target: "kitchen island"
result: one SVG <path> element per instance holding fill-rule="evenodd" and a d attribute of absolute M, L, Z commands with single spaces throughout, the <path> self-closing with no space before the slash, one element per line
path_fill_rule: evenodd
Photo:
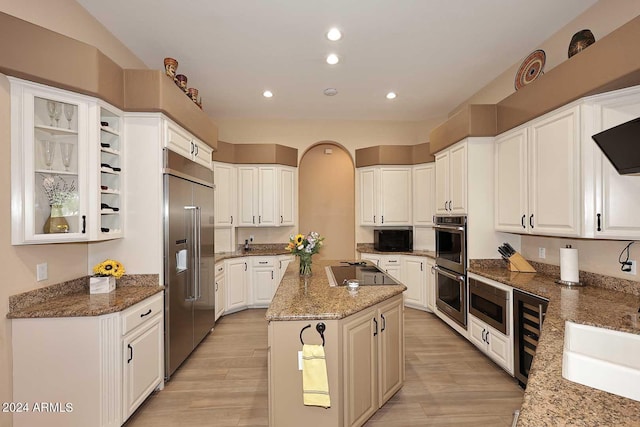
<path fill-rule="evenodd" d="M 320 427 L 333 426 L 361 426 L 392 396 L 401 388 L 404 382 L 404 322 L 403 293 L 406 288 L 403 284 L 389 285 L 361 286 L 355 294 L 343 286 L 331 287 L 325 271 L 326 266 L 337 265 L 340 261 L 316 261 L 313 265 L 313 275 L 306 278 L 299 277 L 297 261 L 290 264 L 266 314 L 268 322 L 269 410 L 269 422 L 271 426 L 285 427 L 290 426 Z M 331 405 L 329 409 L 303 405 L 302 382 L 298 353 L 302 348 L 302 341 L 306 344 L 324 344 Z M 320 323 L 325 324 L 322 337 L 317 327 Z"/>

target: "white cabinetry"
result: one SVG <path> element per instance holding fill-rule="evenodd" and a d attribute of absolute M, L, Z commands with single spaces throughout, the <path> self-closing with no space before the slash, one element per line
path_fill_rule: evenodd
<path fill-rule="evenodd" d="M 435 213 L 435 163 L 427 163 L 425 164 L 415 165 L 412 172 L 413 176 L 413 225 L 420 226 L 428 226 L 433 225 L 433 217 Z"/>
<path fill-rule="evenodd" d="M 123 142 L 120 134 L 122 115 L 120 111 L 94 98 L 10 77 L 11 87 L 11 156 L 12 244 L 54 243 L 104 240 L 122 237 L 122 221 L 124 206 L 122 202 L 122 158 Z M 46 182 L 59 189 L 50 192 L 48 197 L 44 187 Z"/>
<path fill-rule="evenodd" d="M 277 189 L 277 168 L 272 166 L 265 167 L 245 166 L 238 166 L 238 226 L 276 226 L 280 223 L 277 217 L 278 206 Z"/>
<path fill-rule="evenodd" d="M 358 170 L 360 194 L 360 225 L 386 225 L 390 226 L 405 225 L 413 225 L 411 216 L 412 210 L 412 167 L 386 166 L 379 167 L 362 168 Z"/>
<path fill-rule="evenodd" d="M 215 321 L 224 314 L 225 310 L 225 262 L 220 262 L 215 265 Z"/>
<path fill-rule="evenodd" d="M 206 144 L 195 137 L 185 130 L 169 120 L 165 120 L 165 139 L 164 146 L 175 152 L 200 164 L 211 169 L 211 161 L 212 149 Z"/>
<path fill-rule="evenodd" d="M 498 364 L 513 375 L 513 346 L 510 337 L 505 335 L 488 325 L 471 314 L 469 314 L 469 332 L 468 336 L 469 340 Z"/>
<path fill-rule="evenodd" d="M 250 305 L 252 307 L 266 307 L 270 304 L 276 289 L 278 282 L 278 275 L 276 271 L 276 257 L 251 257 L 251 285 L 253 290 Z"/>
<path fill-rule="evenodd" d="M 441 214 L 454 213 L 467 213 L 467 141 L 464 140 L 447 149 L 440 152 L 435 155 L 435 198 L 436 212 Z"/>
<path fill-rule="evenodd" d="M 213 162 L 213 166 L 215 190 L 214 194 L 215 224 L 216 227 L 229 227 L 234 225 L 234 220 L 236 201 L 235 179 L 236 173 L 236 169 L 234 165 L 220 162 Z"/>
<path fill-rule="evenodd" d="M 294 260 L 294 256 L 290 255 L 280 255 L 282 256 L 278 256 L 278 283 L 280 283 L 287 269 L 289 264 Z"/>
<path fill-rule="evenodd" d="M 380 258 L 380 262 L 379 266 L 388 274 L 398 281 L 402 281 L 401 272 L 401 255 L 385 255 Z"/>
<path fill-rule="evenodd" d="M 250 279 L 249 274 L 249 268 L 248 261 L 244 258 L 237 258 L 233 259 L 225 260 L 225 292 L 226 296 L 225 313 L 231 313 L 246 308 L 248 303 L 248 284 Z"/>
<path fill-rule="evenodd" d="M 162 321 L 163 303 L 162 294 L 158 294 L 122 312 L 122 327 L 123 339 L 122 343 L 123 389 L 123 407 L 122 422 L 126 421 L 158 385 L 162 384 L 164 371 L 163 358 L 163 338 L 164 330 Z"/>
<path fill-rule="evenodd" d="M 162 325 L 163 297 L 161 292 L 119 313 L 87 317 L 12 319 L 13 377 L 13 400 L 23 402 L 58 402 L 65 413 L 44 411 L 14 414 L 13 425 L 17 427 L 38 425 L 55 426 L 120 426 L 154 389 L 163 385 L 163 330 Z"/>
<path fill-rule="evenodd" d="M 594 201 L 596 206 L 585 205 L 585 220 L 584 237 L 590 237 L 614 239 L 631 239 L 640 237 L 640 196 L 640 176 L 626 175 L 620 175 L 595 143 L 591 140 L 590 135 L 597 133 L 636 118 L 640 116 L 640 86 L 595 96 L 587 100 L 587 111 L 589 119 L 585 125 L 586 133 L 583 137 L 585 146 L 593 148 L 593 158 L 591 162 L 585 155 L 586 164 L 584 168 L 587 174 L 585 189 L 590 190 L 588 173 L 592 171 L 588 165 L 593 164 Z"/>
<path fill-rule="evenodd" d="M 296 168 L 288 167 L 278 167 L 278 178 L 279 212 L 279 225 L 284 226 L 293 226 L 296 222 L 297 211 L 296 207 L 297 193 L 297 172 Z"/>

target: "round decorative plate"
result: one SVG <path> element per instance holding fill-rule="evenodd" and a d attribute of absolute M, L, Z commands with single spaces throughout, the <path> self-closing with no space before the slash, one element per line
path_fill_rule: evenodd
<path fill-rule="evenodd" d="M 539 75 L 543 74 L 543 70 L 546 60 L 546 53 L 542 50 L 536 50 L 526 57 L 522 63 L 515 77 L 515 89 L 517 90 L 525 86 L 535 80 Z"/>

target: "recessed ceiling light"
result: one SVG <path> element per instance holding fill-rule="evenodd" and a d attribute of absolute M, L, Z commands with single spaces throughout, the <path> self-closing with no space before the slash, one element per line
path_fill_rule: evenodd
<path fill-rule="evenodd" d="M 331 65 L 334 65 L 338 63 L 340 59 L 339 58 L 337 55 L 332 53 L 333 54 L 329 54 L 326 59 L 326 62 Z"/>
<path fill-rule="evenodd" d="M 271 98 L 273 97 L 273 93 L 269 90 L 265 90 L 263 93 L 263 96 L 266 98 Z"/>
<path fill-rule="evenodd" d="M 397 96 L 398 95 L 394 92 L 390 92 L 386 94 L 386 98 L 390 100 L 395 99 Z"/>
<path fill-rule="evenodd" d="M 331 41 L 337 41 L 341 39 L 342 35 L 341 31 L 338 29 L 334 27 L 329 30 L 326 35 L 327 39 Z"/>
<path fill-rule="evenodd" d="M 324 94 L 327 96 L 333 96 L 337 94 L 338 93 L 337 89 L 333 88 L 328 88 L 324 90 Z"/>

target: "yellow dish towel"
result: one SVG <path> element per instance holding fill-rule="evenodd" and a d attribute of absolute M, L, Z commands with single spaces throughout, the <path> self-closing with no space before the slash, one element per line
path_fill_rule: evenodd
<path fill-rule="evenodd" d="M 310 345 L 304 344 L 302 349 L 303 383 L 303 397 L 304 405 L 313 406 L 318 406 L 326 408 L 330 407 L 330 401 L 326 363 L 324 349 L 323 345 Z"/>

